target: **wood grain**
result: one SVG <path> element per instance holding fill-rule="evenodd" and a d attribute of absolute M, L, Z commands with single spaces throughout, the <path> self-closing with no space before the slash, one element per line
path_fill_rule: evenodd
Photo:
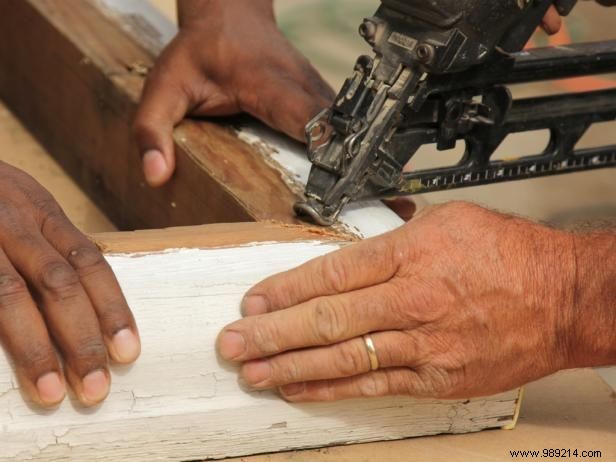
<path fill-rule="evenodd" d="M 140 160 L 132 141 L 130 126 L 144 80 L 140 69 L 152 67 L 153 55 L 127 36 L 117 24 L 103 16 L 93 2 L 78 0 L 7 0 L 0 3 L 0 96 L 68 172 L 121 229 L 132 229 L 271 219 L 292 223 L 296 221 L 289 206 L 294 200 L 293 194 L 274 170 L 259 161 L 250 148 L 235 137 L 231 129 L 208 123 L 188 122 L 179 133 L 177 174 L 169 186 L 158 190 L 148 189 L 142 178 Z"/>
<path fill-rule="evenodd" d="M 188 227 L 180 227 L 157 230 L 146 230 L 130 232 L 121 232 L 99 233 L 90 237 L 104 253 L 113 254 L 162 251 L 167 249 L 188 248 L 199 249 L 233 247 L 250 244 L 274 242 L 301 242 L 318 240 L 324 242 L 340 242 L 343 237 L 339 233 L 322 228 L 299 225 L 288 225 L 262 222 L 256 223 L 216 224 Z M 353 240 L 353 235 L 348 237 Z"/>
<path fill-rule="evenodd" d="M 293 214 L 292 204 L 300 197 L 309 165 L 302 145 L 287 143 L 280 135 L 268 135 L 268 141 L 246 142 L 237 126 L 192 120 L 183 121 L 174 133 L 177 167 L 175 176 L 167 186 L 155 190 L 146 186 L 142 176 L 140 159 L 133 142 L 130 128 L 147 71 L 175 28 L 163 18 L 152 18 L 145 2 L 112 2 L 115 8 L 132 8 L 136 11 L 129 14 L 109 10 L 109 3 L 102 4 L 94 0 L 6 0 L 0 3 L 0 97 L 84 190 L 105 212 L 120 229 L 158 228 L 210 223 L 272 220 L 292 224 L 301 224 Z M 349 224 L 345 229 L 364 236 L 380 234 L 401 222 L 380 203 L 370 204 L 365 214 L 362 206 L 349 213 Z M 288 171 L 286 165 L 290 162 L 301 166 L 303 181 L 288 181 L 297 175 Z M 281 154 L 280 162 L 271 162 L 276 154 Z M 364 223 L 370 232 L 360 233 Z M 272 133 L 259 127 L 260 133 Z"/>
<path fill-rule="evenodd" d="M 214 227 L 97 236 L 102 246 L 114 252 L 132 249 L 138 253 L 109 254 L 107 258 L 117 275 L 140 328 L 144 352 L 138 362 L 130 368 L 114 367 L 112 389 L 108 400 L 97 409 L 84 411 L 74 400 L 67 400 L 55 411 L 41 412 L 24 403 L 8 360 L 0 350 L 0 461 L 46 461 L 81 460 L 115 462 L 177 461 L 227 457 L 312 447 L 397 439 L 442 433 L 464 433 L 505 426 L 512 422 L 518 400 L 518 391 L 482 399 L 451 401 L 421 400 L 398 397 L 326 404 L 290 405 L 271 392 L 256 392 L 244 389 L 237 383 L 237 370 L 219 360 L 215 352 L 215 339 L 222 327 L 240 316 L 239 305 L 244 292 L 259 280 L 339 248 L 343 243 L 323 239 L 305 230 L 264 224 L 254 225 L 221 225 Z M 181 249 L 161 251 L 161 244 L 166 241 Z M 282 239 L 278 242 L 260 242 L 269 235 Z M 148 247 L 157 251 L 143 253 Z M 237 238 L 236 246 L 227 245 Z"/>

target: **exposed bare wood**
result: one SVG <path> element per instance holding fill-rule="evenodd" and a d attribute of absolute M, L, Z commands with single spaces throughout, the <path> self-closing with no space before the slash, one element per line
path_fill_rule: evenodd
<path fill-rule="evenodd" d="M 293 202 L 292 194 L 274 170 L 259 162 L 248 145 L 238 141 L 231 130 L 214 124 L 188 122 L 185 130 L 196 138 L 190 142 L 203 146 L 198 153 L 184 148 L 185 142 L 177 146 L 178 162 L 177 176 L 167 188 L 155 191 L 145 185 L 142 178 L 139 159 L 131 139 L 130 126 L 144 79 L 140 70 L 152 66 L 153 58 L 88 1 L 70 0 L 60 2 L 43 0 L 34 1 L 8 0 L 0 4 L 0 96 L 79 183 L 121 228 L 137 228 L 267 219 L 294 222 L 289 205 Z"/>
<path fill-rule="evenodd" d="M 120 462 L 199 460 L 329 445 L 396 439 L 442 433 L 464 433 L 505 426 L 513 422 L 519 399 L 518 390 L 492 397 L 463 401 L 418 400 L 400 397 L 337 403 L 302 405 L 287 404 L 272 393 L 247 391 L 238 384 L 236 370 L 220 362 L 215 352 L 215 338 L 223 326 L 239 317 L 239 306 L 242 296 L 249 287 L 263 278 L 339 248 L 342 242 L 322 239 L 319 233 L 287 226 L 249 224 L 205 227 L 96 236 L 95 240 L 112 253 L 107 257 L 117 275 L 140 327 L 143 347 L 142 358 L 131 368 L 114 368 L 112 391 L 106 403 L 93 411 L 85 412 L 73 401 L 68 400 L 56 411 L 40 413 L 24 403 L 8 361 L 0 349 L 0 461 L 45 461 L 78 460 Z M 268 236 L 277 238 L 278 242 L 263 242 Z"/>
<path fill-rule="evenodd" d="M 211 248 L 234 247 L 242 245 L 273 242 L 330 241 L 341 242 L 341 234 L 321 228 L 298 225 L 287 225 L 271 223 L 237 223 L 232 225 L 226 224 L 217 224 L 189 227 L 180 227 L 157 230 L 148 230 L 129 232 L 104 233 L 96 234 L 92 238 L 102 251 L 109 254 L 144 252 L 154 252 L 174 248 Z"/>
<path fill-rule="evenodd" d="M 292 206 L 301 189 L 288 183 L 289 174 L 278 164 L 276 169 L 269 158 L 278 151 L 275 146 L 257 150 L 255 143 L 242 142 L 234 128 L 201 121 L 185 121 L 176 132 L 177 173 L 171 183 L 163 189 L 151 190 L 143 181 L 139 157 L 133 144 L 130 127 L 144 80 L 144 72 L 151 66 L 162 43 L 153 44 L 158 30 L 146 18 L 131 16 L 129 28 L 124 17 L 104 16 L 97 2 L 86 0 L 7 0 L 0 3 L 0 96 L 70 174 L 121 229 L 156 228 L 219 222 L 274 220 L 285 223 L 298 223 L 292 212 Z M 392 228 L 390 223 L 366 234 L 371 235 Z M 139 32 L 151 38 L 142 41 L 134 38 Z M 386 216 L 391 223 L 399 223 L 391 214 Z M 301 148 L 296 146 L 294 155 L 301 157 Z M 371 216 L 371 223 L 382 223 Z"/>

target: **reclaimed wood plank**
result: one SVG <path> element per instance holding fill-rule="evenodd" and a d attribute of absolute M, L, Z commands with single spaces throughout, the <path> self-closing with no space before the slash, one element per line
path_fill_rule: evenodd
<path fill-rule="evenodd" d="M 84 410 L 73 400 L 66 399 L 58 410 L 41 412 L 24 403 L 8 360 L 0 349 L 0 461 L 49 461 L 79 460 L 117 462 L 129 460 L 135 462 L 201 460 L 324 446 L 397 439 L 442 433 L 464 433 L 508 425 L 513 422 L 519 400 L 518 391 L 472 400 L 442 401 L 394 397 L 334 403 L 297 405 L 284 402 L 272 392 L 256 392 L 243 389 L 237 380 L 237 370 L 219 360 L 215 351 L 215 339 L 222 327 L 240 317 L 239 306 L 242 296 L 250 286 L 267 276 L 290 268 L 348 244 L 335 235 L 324 236 L 317 230 L 267 224 L 234 224 L 94 236 L 94 240 L 105 250 L 140 327 L 143 355 L 132 367 L 112 367 L 112 392 L 104 404 L 94 410 Z"/>

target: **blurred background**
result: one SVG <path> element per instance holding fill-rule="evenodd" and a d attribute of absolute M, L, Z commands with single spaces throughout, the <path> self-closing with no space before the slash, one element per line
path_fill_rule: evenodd
<path fill-rule="evenodd" d="M 580 174 L 481 187 L 433 194 L 415 199 L 419 204 L 434 203 L 457 199 L 466 199 L 505 211 L 560 225 L 569 225 L 574 222 L 606 222 L 616 216 L 616 172 L 612 169 Z M 357 34 L 358 25 L 364 17 L 372 15 L 378 5 L 378 0 L 277 0 L 276 5 L 279 24 L 284 32 L 300 50 L 304 52 L 331 85 L 337 90 L 345 77 L 349 74 L 358 55 L 370 51 Z M 64 173 L 5 107 L 0 102 L 0 158 L 29 172 L 55 195 L 70 217 L 85 232 L 113 230 L 113 225 Z M 593 2 L 583 0 L 567 23 L 564 31 L 549 41 L 553 44 L 616 38 L 616 7 L 611 9 L 600 7 Z M 522 95 L 584 90 L 616 85 L 616 78 L 605 77 L 515 88 L 516 95 Z M 547 133 L 535 133 L 529 136 L 508 139 L 500 154 L 507 157 L 538 153 L 547 145 Z M 412 163 L 414 168 L 452 163 L 460 157 L 462 145 L 456 151 L 444 153 L 425 148 Z M 616 144 L 616 122 L 595 127 L 583 141 L 587 147 L 604 143 Z M 175 21 L 175 0 L 149 0 L 170 20 Z M 538 45 L 548 45 L 548 38 L 540 32 L 534 41 Z"/>
<path fill-rule="evenodd" d="M 570 226 L 579 223 L 607 223 L 616 221 L 616 172 L 611 169 L 566 176 L 541 179 L 437 193 L 415 199 L 419 204 L 436 203 L 457 199 L 471 200 L 491 207 L 559 225 Z M 334 89 L 338 90 L 351 71 L 358 55 L 369 53 L 370 49 L 357 33 L 358 26 L 363 18 L 372 15 L 378 5 L 378 0 L 277 0 L 275 3 L 279 25 L 285 34 L 312 62 Z M 530 46 L 560 45 L 574 42 L 616 39 L 616 7 L 611 9 L 599 6 L 594 1 L 583 0 L 565 24 L 563 32 L 549 39 L 544 33 L 538 33 Z M 616 76 L 606 76 L 599 78 L 576 79 L 564 82 L 514 87 L 515 96 L 528 96 L 541 94 L 588 90 L 616 86 Z M 540 153 L 547 145 L 550 135 L 545 131 L 508 138 L 496 156 L 510 157 Z M 424 147 L 412 162 L 411 168 L 422 168 L 452 164 L 461 157 L 464 146 L 460 145 L 452 152 L 440 152 Z M 616 143 L 616 121 L 593 127 L 581 142 L 581 146 L 588 147 Z M 171 0 L 150 0 L 170 18 L 175 20 L 175 2 Z"/>

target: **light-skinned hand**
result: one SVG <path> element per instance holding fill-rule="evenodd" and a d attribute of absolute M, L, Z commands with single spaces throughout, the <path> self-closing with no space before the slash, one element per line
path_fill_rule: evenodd
<path fill-rule="evenodd" d="M 244 318 L 224 328 L 218 339 L 218 350 L 224 359 L 242 364 L 240 374 L 244 382 L 256 389 L 280 388 L 283 397 L 291 401 L 327 401 L 388 395 L 406 395 L 435 398 L 468 398 L 506 391 L 564 368 L 616 364 L 616 345 L 613 341 L 616 321 L 613 305 L 616 295 L 616 235 L 578 236 L 464 203 L 453 203 L 427 209 L 403 227 L 385 235 L 355 244 L 257 284 L 246 295 L 243 304 Z M 381 368 L 373 372 L 362 336 L 371 334 Z"/>

